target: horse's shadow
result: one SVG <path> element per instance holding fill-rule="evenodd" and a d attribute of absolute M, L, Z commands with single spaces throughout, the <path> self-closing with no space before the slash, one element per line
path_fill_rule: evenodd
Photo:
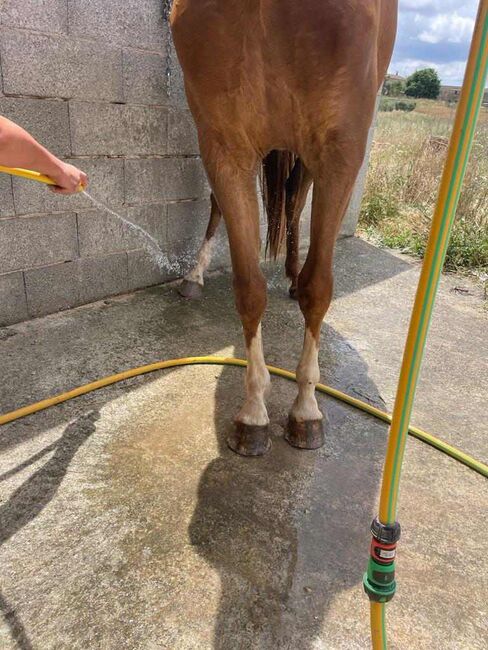
<path fill-rule="evenodd" d="M 291 647 L 310 650 L 326 625 L 328 611 L 335 598 L 353 586 L 360 597 L 360 579 L 366 563 L 370 521 L 375 513 L 375 503 L 382 465 L 386 426 L 330 399 L 320 398 L 320 405 L 328 412 L 327 445 L 318 452 L 295 451 L 282 439 L 286 415 L 296 393 L 296 385 L 277 378 L 273 380 L 273 393 L 268 402 L 274 443 L 271 452 L 262 459 L 245 459 L 228 450 L 225 442 L 232 414 L 237 408 L 236 397 L 242 399 L 242 374 L 227 367 L 219 376 L 215 391 L 215 428 L 219 452 L 200 477 L 197 499 L 188 532 L 193 549 L 220 575 L 221 591 L 212 646 L 217 650 L 233 648 L 283 649 Z M 189 341 L 182 324 L 200 325 L 198 344 L 204 350 L 214 350 L 241 340 L 239 323 L 234 311 L 227 276 L 210 280 L 208 297 L 201 303 L 182 303 L 169 292 L 164 301 L 175 325 L 161 337 L 161 311 L 139 321 L 137 336 L 152 345 L 149 353 L 155 356 L 164 344 L 165 357 L 179 356 Z M 95 430 L 95 414 L 75 420 L 55 443 L 10 472 L 23 469 L 49 451 L 54 455 L 16 490 L 0 512 L 0 525 L 4 542 L 39 515 L 55 495 L 77 450 Z M 322 380 L 382 407 L 381 398 L 358 351 L 335 330 L 325 326 L 321 354 Z M 267 363 L 292 368 L 301 349 L 303 332 L 298 306 L 286 298 L 286 283 L 281 279 L 277 286 L 272 271 L 272 294 L 263 329 Z M 407 265 L 360 242 L 344 243 L 346 257 L 351 247 L 362 251 L 356 274 L 338 270 L 340 297 L 403 271 Z M 29 635 L 9 601 L 0 595 L 0 606 L 12 636 L 23 650 L 30 650 Z M 124 307 L 123 316 L 106 313 L 104 324 L 126 342 L 126 323 L 138 314 L 137 296 Z M 88 403 L 98 411 L 115 395 L 110 390 L 94 394 Z M 50 427 L 65 421 L 68 413 L 78 413 L 74 404 L 68 409 L 50 412 Z M 38 425 L 31 432 L 12 428 L 12 441 L 22 440 L 44 430 Z M 373 255 L 376 262 L 373 276 L 364 260 Z M 126 394 L 141 382 L 133 382 L 119 389 Z M 111 359 L 112 347 L 108 343 L 104 358 Z M 136 355 L 131 363 L 141 363 Z"/>
<path fill-rule="evenodd" d="M 198 500 L 189 529 L 190 540 L 195 549 L 220 574 L 221 596 L 215 627 L 213 647 L 217 650 L 236 648 L 262 649 L 311 648 L 320 634 L 331 600 L 342 591 L 359 584 L 367 560 L 368 530 L 373 514 L 384 449 L 385 427 L 366 416 L 361 417 L 334 401 L 327 400 L 328 428 L 326 447 L 318 452 L 293 450 L 282 438 L 286 412 L 277 412 L 270 398 L 272 420 L 282 423 L 273 427 L 273 447 L 268 455 L 260 459 L 242 459 L 227 450 L 225 439 L 229 431 L 229 407 L 235 395 L 235 383 L 226 381 L 226 370 L 217 384 L 215 423 L 220 455 L 207 466 L 199 482 Z M 353 347 L 329 327 L 324 334 L 325 381 L 341 386 L 354 382 L 361 394 L 378 406 L 384 407 L 376 388 L 367 375 L 367 368 Z M 277 378 L 274 382 L 274 391 L 285 391 L 290 405 L 296 388 Z M 333 362 L 340 351 L 341 363 Z"/>

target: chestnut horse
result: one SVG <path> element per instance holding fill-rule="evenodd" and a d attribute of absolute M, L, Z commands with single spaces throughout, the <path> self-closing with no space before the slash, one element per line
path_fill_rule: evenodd
<path fill-rule="evenodd" d="M 275 256 L 286 234 L 288 252 L 286 266 L 305 321 L 304 345 L 297 371 L 298 394 L 291 408 L 286 437 L 290 445 L 313 450 L 324 443 L 323 418 L 315 397 L 315 385 L 319 380 L 318 356 L 321 326 L 332 297 L 332 265 L 334 245 L 359 170 L 362 164 L 377 94 L 389 64 L 396 31 L 397 0 L 175 0 L 170 17 L 176 50 L 183 70 L 187 97 L 197 128 L 201 154 L 212 189 L 212 215 L 194 276 L 186 279 L 202 284 L 200 274 L 208 262 L 211 240 L 222 214 L 227 227 L 232 261 L 236 303 L 243 327 L 247 351 L 246 398 L 235 419 L 235 430 L 228 443 L 233 450 L 245 455 L 261 455 L 269 449 L 268 418 L 265 402 L 270 383 L 262 348 L 261 321 L 266 304 L 266 281 L 260 269 L 259 205 L 256 180 L 259 167 L 264 160 L 264 185 L 268 219 L 268 247 Z M 313 181 L 313 195 L 309 250 L 303 268 L 298 272 L 298 219 Z"/>

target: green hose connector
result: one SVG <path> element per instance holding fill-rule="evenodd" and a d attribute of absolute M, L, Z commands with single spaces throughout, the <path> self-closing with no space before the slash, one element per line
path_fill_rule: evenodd
<path fill-rule="evenodd" d="M 388 586 L 395 581 L 395 563 L 387 564 L 388 565 L 378 563 L 372 558 L 370 558 L 368 564 L 367 573 L 369 581 L 377 585 Z"/>
<path fill-rule="evenodd" d="M 364 589 L 371 601 L 385 603 L 391 600 L 395 594 L 396 590 L 395 571 L 395 563 L 387 564 L 378 564 L 373 558 L 369 558 L 367 571 L 363 577 L 363 583 Z"/>
<path fill-rule="evenodd" d="M 399 523 L 383 524 L 377 516 L 373 521 L 371 526 L 372 540 L 369 559 L 366 573 L 364 574 L 363 583 L 364 588 L 371 601 L 379 603 L 385 603 L 391 600 L 396 592 L 395 567 L 396 548 L 401 534 L 401 528 Z"/>

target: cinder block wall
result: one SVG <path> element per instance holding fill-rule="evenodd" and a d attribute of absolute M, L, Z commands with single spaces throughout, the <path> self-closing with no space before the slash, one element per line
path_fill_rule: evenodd
<path fill-rule="evenodd" d="M 0 4 L 0 113 L 23 126 L 57 155 L 76 164 L 90 175 L 92 195 L 152 234 L 170 259 L 167 270 L 160 271 L 142 247 L 141 240 L 122 227 L 116 219 L 97 209 L 83 196 L 57 197 L 36 183 L 0 174 L 0 326 L 175 278 L 182 272 L 177 259 L 188 260 L 204 233 L 208 212 L 208 187 L 199 157 L 195 132 L 184 95 L 181 74 L 173 51 L 168 61 L 167 47 L 168 31 L 162 15 L 162 0 L 3 0 Z M 170 62 L 172 80 L 168 89 L 165 71 Z"/>
<path fill-rule="evenodd" d="M 162 0 L 0 0 L 0 113 L 22 125 L 58 156 L 72 162 L 90 174 L 90 194 L 149 231 L 169 258 L 167 268 L 161 271 L 142 247 L 141 240 L 82 196 L 56 197 L 40 184 L 0 174 L 0 326 L 53 312 L 179 277 L 187 267 L 203 236 L 208 218 L 209 190 L 199 157 L 195 131 L 184 95 L 182 77 L 163 16 Z M 350 236 L 355 230 L 363 181 L 358 185 L 341 234 Z M 229 261 L 225 233 L 221 226 L 215 266 Z M 302 229 L 306 243 L 308 207 Z M 167 84 L 167 67 L 171 70 L 171 84 Z"/>

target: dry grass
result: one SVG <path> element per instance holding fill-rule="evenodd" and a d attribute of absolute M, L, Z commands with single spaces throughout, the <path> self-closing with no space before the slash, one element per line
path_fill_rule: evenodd
<path fill-rule="evenodd" d="M 455 109 L 441 102 L 419 100 L 415 111 L 410 113 L 399 112 L 380 113 L 362 209 L 360 225 L 367 236 L 388 247 L 397 248 L 409 253 L 423 256 L 437 194 Z M 479 123 L 447 255 L 446 264 L 447 269 L 465 269 L 481 273 L 488 273 L 488 109 L 482 109 Z"/>

